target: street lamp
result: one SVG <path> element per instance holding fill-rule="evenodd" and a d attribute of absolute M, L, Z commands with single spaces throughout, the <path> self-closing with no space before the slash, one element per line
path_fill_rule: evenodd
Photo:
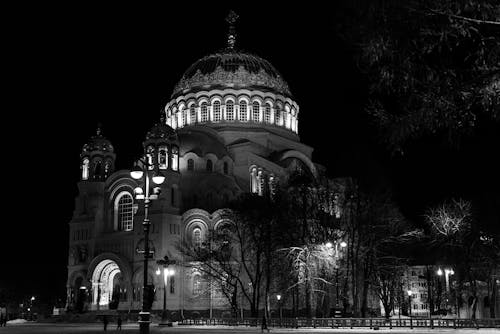
<path fill-rule="evenodd" d="M 411 306 L 412 306 L 411 304 L 412 290 L 407 290 L 409 303 L 409 315 L 411 318 Z"/>
<path fill-rule="evenodd" d="M 156 262 L 158 265 L 163 267 L 163 302 L 162 321 L 159 325 L 170 325 L 170 321 L 168 319 L 166 308 L 166 303 L 167 293 L 166 293 L 168 282 L 168 278 L 174 275 L 175 273 L 174 269 L 169 269 L 168 266 L 176 264 L 176 260 L 169 260 L 168 256 L 164 256 L 164 258 L 157 261 Z M 155 274 L 161 275 L 161 271 L 159 266 Z"/>
<path fill-rule="evenodd" d="M 150 318 L 150 303 L 152 299 L 152 292 L 147 283 L 148 273 L 148 260 L 152 257 L 149 248 L 149 231 L 151 223 L 148 217 L 149 208 L 151 201 L 158 198 L 159 188 L 154 188 L 153 194 L 150 194 L 150 182 L 148 174 L 148 167 L 152 165 L 140 159 L 144 167 L 142 168 L 136 165 L 130 172 L 131 177 L 137 180 L 144 179 L 144 189 L 138 186 L 135 190 L 136 198 L 138 200 L 144 200 L 144 218 L 143 222 L 144 236 L 144 261 L 143 284 L 143 298 L 142 309 L 139 315 L 140 319 L 139 322 L 141 334 L 149 334 Z M 165 177 L 156 170 L 152 178 L 152 182 L 158 185 L 164 182 Z"/>
<path fill-rule="evenodd" d="M 280 294 L 276 295 L 276 297 L 278 302 L 279 310 L 280 324 L 280 328 L 282 325 L 282 312 L 281 299 L 281 295 Z"/>

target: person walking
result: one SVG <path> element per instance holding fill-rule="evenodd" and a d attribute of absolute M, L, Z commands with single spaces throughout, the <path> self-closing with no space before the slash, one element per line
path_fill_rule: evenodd
<path fill-rule="evenodd" d="M 107 331 L 108 319 L 106 315 L 104 315 L 103 318 L 104 331 Z"/>
<path fill-rule="evenodd" d="M 122 320 L 120 315 L 118 315 L 117 322 L 117 330 L 121 330 L 122 328 Z"/>

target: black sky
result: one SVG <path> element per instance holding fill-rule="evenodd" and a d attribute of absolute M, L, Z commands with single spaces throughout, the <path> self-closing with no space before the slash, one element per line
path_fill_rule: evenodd
<path fill-rule="evenodd" d="M 317 6 L 305 7 L 287 5 L 281 7 L 259 6 L 253 1 L 247 5 L 218 5 L 202 6 L 187 4 L 183 7 L 123 5 L 68 5 L 9 8 L 3 11 L 9 23 L 4 48 L 5 81 L 3 115 L 5 195 L 0 244 L 0 256 L 5 264 L 0 267 L 0 285 L 12 287 L 24 295 L 37 294 L 47 299 L 58 295 L 64 297 L 68 240 L 68 223 L 71 219 L 79 172 L 79 154 L 83 145 L 94 132 L 98 122 L 102 122 L 104 134 L 115 146 L 118 168 L 129 168 L 142 149 L 141 143 L 148 128 L 158 120 L 160 108 L 168 101 L 173 87 L 190 64 L 205 55 L 224 47 L 227 29 L 224 19 L 231 7 L 239 13 L 237 46 L 267 59 L 283 74 L 300 106 L 299 133 L 303 142 L 315 148 L 313 159 L 326 166 L 332 176 L 358 176 L 393 188 L 397 200 L 407 217 L 418 222 L 425 208 L 449 197 L 460 196 L 498 203 L 500 135 L 498 124 L 484 127 L 478 135 L 464 141 L 459 149 L 451 149 L 435 140 L 420 141 L 411 147 L 404 156 L 392 157 L 378 142 L 377 133 L 362 108 L 366 98 L 366 84 L 354 61 L 353 48 L 335 35 L 335 8 Z"/>

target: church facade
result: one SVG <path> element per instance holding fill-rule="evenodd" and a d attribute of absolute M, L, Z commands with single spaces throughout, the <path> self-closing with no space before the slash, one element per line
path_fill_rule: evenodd
<path fill-rule="evenodd" d="M 165 292 L 167 309 L 182 314 L 186 311 L 226 309 L 225 299 L 215 294 L 202 293 L 203 276 L 192 267 L 182 266 L 184 260 L 175 247 L 181 239 L 200 243 L 211 230 L 215 230 L 227 220 L 223 211 L 228 203 L 242 193 L 253 193 L 263 196 L 270 196 L 280 182 L 299 166 L 318 178 L 323 168 L 312 161 L 313 149 L 300 141 L 298 133 L 299 108 L 285 80 L 272 64 L 261 57 L 234 49 L 234 35 L 230 31 L 227 49 L 203 57 L 188 68 L 173 90 L 170 100 L 162 110 L 158 121 L 145 136 L 143 158 L 165 177 L 158 199 L 152 202 L 149 213 L 151 224 L 149 243 L 153 253 L 148 270 L 148 283 L 154 285 L 156 293 L 152 309 L 161 311 Z M 113 146 L 98 128 L 96 135 L 85 144 L 81 153 L 81 174 L 73 217 L 70 222 L 67 292 L 67 308 L 78 310 L 140 310 L 142 305 L 143 263 L 144 234 L 142 224 L 144 217 L 144 204 L 137 200 L 134 191 L 140 184 L 130 176 L 130 170 L 115 170 L 115 155 Z M 172 274 L 165 280 L 162 271 L 157 271 L 156 261 L 166 256 L 176 261 Z"/>

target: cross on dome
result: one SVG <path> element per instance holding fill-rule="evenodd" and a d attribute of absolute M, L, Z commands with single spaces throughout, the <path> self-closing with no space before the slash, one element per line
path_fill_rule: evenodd
<path fill-rule="evenodd" d="M 236 33 L 235 24 L 239 17 L 233 10 L 231 10 L 226 18 L 226 22 L 229 24 L 229 28 L 227 44 L 229 49 L 234 49 L 234 48 L 236 41 L 237 34 Z"/>

